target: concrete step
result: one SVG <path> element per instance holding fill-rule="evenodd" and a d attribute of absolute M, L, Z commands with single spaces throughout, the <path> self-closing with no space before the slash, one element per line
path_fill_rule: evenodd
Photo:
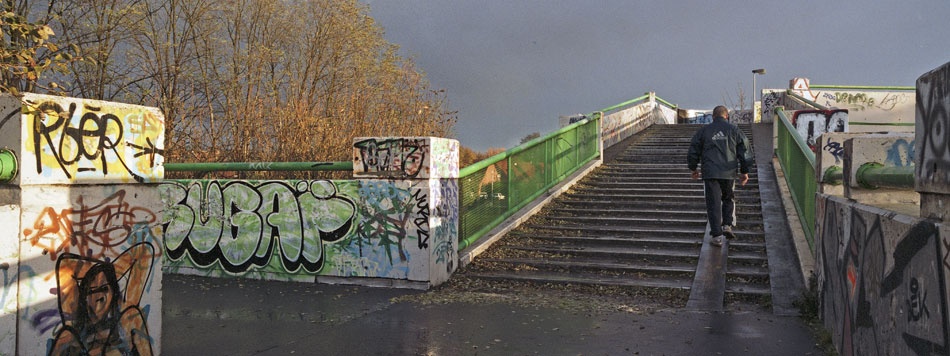
<path fill-rule="evenodd" d="M 526 227 L 537 230 L 572 231 L 578 231 L 582 233 L 589 234 L 594 232 L 601 233 L 622 234 L 626 236 L 651 237 L 681 237 L 694 238 L 703 236 L 705 233 L 705 225 L 701 228 L 666 228 L 644 227 L 618 226 L 586 225 L 561 225 L 555 226 L 547 225 L 527 224 Z M 744 241 L 752 240 L 757 238 L 761 239 L 763 236 L 761 232 L 738 230 L 733 231 L 737 236 L 737 240 Z"/>
<path fill-rule="evenodd" d="M 558 203 L 573 206 L 578 206 L 596 208 L 662 208 L 690 210 L 694 210 L 705 209 L 705 202 L 700 200 L 689 202 L 666 201 L 644 200 L 611 200 L 607 197 L 587 198 L 583 196 L 563 196 L 556 200 Z M 736 204 L 738 214 L 761 210 L 761 206 L 757 203 L 738 201 Z"/>
<path fill-rule="evenodd" d="M 771 290 L 769 285 L 753 284 L 742 284 L 734 283 L 727 281 L 726 286 L 726 293 L 734 294 L 747 295 L 763 296 L 771 294 Z"/>
<path fill-rule="evenodd" d="M 635 216 L 645 218 L 660 218 L 664 217 L 687 218 L 699 218 L 706 219 L 706 211 L 703 209 L 692 210 L 672 209 L 621 209 L 623 208 L 613 209 L 586 208 L 560 207 L 551 207 L 548 211 L 582 215 L 583 214 L 592 214 L 622 216 Z M 760 220 L 761 214 L 757 212 L 741 212 L 736 215 L 743 223 L 748 223 L 754 225 L 761 225 L 763 220 Z"/>
<path fill-rule="evenodd" d="M 560 255 L 571 255 L 591 257 L 618 258 L 643 259 L 660 259 L 693 260 L 699 257 L 699 248 L 683 249 L 657 248 L 636 248 L 620 247 L 598 246 L 526 246 L 510 245 L 503 248 L 525 251 L 548 253 Z"/>
<path fill-rule="evenodd" d="M 484 279 L 542 283 L 587 285 L 597 285 L 627 287 L 655 288 L 688 290 L 691 285 L 691 278 L 646 278 L 618 277 L 600 274 L 565 274 L 553 272 L 530 272 L 524 271 L 517 273 L 493 272 L 474 272 L 471 276 Z"/>
<path fill-rule="evenodd" d="M 577 271 L 603 271 L 644 273 L 658 273 L 668 275 L 690 275 L 695 272 L 696 266 L 693 264 L 685 264 L 681 263 L 677 264 L 670 263 L 661 265 L 644 263 L 635 261 L 625 261 L 613 262 L 609 261 L 581 259 L 561 260 L 530 258 L 506 258 L 502 259 L 485 259 L 484 261 L 489 262 L 506 264 L 514 266 L 519 265 L 524 265 L 542 269 L 565 269 Z"/>
<path fill-rule="evenodd" d="M 561 235 L 514 232 L 517 236 L 534 239 L 550 241 L 556 243 L 593 246 L 604 245 L 657 248 L 663 247 L 668 248 L 699 248 L 702 244 L 702 240 L 697 238 L 647 237 L 627 236 L 617 235 L 613 236 L 595 235 Z"/>
<path fill-rule="evenodd" d="M 665 182 L 625 182 L 607 181 L 599 179 L 593 179 L 591 180 L 586 180 L 580 184 L 587 186 L 606 188 L 635 189 L 661 189 L 665 188 L 682 189 L 692 188 L 703 190 L 704 184 L 700 181 L 696 181 L 679 183 Z M 748 183 L 744 186 L 736 185 L 734 191 L 739 192 L 751 191 L 758 195 L 758 185 Z"/>
<path fill-rule="evenodd" d="M 570 199 L 608 200 L 615 202 L 628 201 L 669 202 L 690 203 L 701 203 L 705 204 L 705 199 L 703 195 L 685 196 L 679 196 L 652 194 L 634 194 L 636 193 L 628 194 L 621 193 L 611 194 L 605 194 L 609 192 L 595 193 L 581 191 L 576 193 L 570 193 L 564 194 L 565 198 Z M 759 196 L 743 196 L 739 195 L 735 198 L 737 203 L 750 204 L 759 204 Z"/>
<path fill-rule="evenodd" d="M 685 219 L 663 218 L 615 217 L 617 216 L 577 216 L 554 215 L 550 216 L 541 216 L 542 219 L 554 222 L 581 223 L 607 225 L 651 226 L 699 226 L 703 227 L 707 224 L 707 219 Z"/>
<path fill-rule="evenodd" d="M 644 195 L 657 196 L 664 195 L 670 197 L 704 197 L 704 190 L 702 186 L 696 187 L 667 187 L 663 188 L 651 187 L 646 188 L 632 187 L 582 187 L 573 188 L 574 192 L 578 194 L 610 194 L 608 193 L 627 195 Z M 740 199 L 758 199 L 758 191 L 747 189 L 734 189 L 734 195 Z"/>

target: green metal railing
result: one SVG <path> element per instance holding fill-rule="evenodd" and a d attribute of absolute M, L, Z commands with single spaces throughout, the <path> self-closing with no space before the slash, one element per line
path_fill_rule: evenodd
<path fill-rule="evenodd" d="M 458 250 L 462 250 L 472 244 L 506 219 L 599 155 L 600 147 L 599 132 L 601 115 L 595 114 L 589 118 L 570 125 L 464 168 L 460 171 L 459 186 L 460 212 Z"/>
<path fill-rule="evenodd" d="M 830 110 L 829 108 L 818 103 L 803 97 L 795 93 L 790 89 L 786 91 L 786 94 L 791 96 L 811 106 L 821 110 Z"/>
<path fill-rule="evenodd" d="M 164 171 L 198 171 L 202 172 L 225 171 L 352 171 L 353 167 L 353 162 L 216 162 L 212 163 L 164 163 Z"/>
<path fill-rule="evenodd" d="M 776 154 L 779 160 L 803 229 L 810 246 L 814 251 L 815 211 L 815 197 L 818 185 L 816 174 L 816 163 L 815 154 L 809 147 L 786 116 L 783 108 L 779 107 L 774 110 L 779 119 L 777 124 L 777 143 Z"/>

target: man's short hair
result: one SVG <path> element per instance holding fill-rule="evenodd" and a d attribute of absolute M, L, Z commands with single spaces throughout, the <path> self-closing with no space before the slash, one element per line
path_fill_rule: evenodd
<path fill-rule="evenodd" d="M 724 106 L 718 106 L 714 108 L 713 115 L 714 117 L 725 118 L 728 116 L 728 109 Z"/>

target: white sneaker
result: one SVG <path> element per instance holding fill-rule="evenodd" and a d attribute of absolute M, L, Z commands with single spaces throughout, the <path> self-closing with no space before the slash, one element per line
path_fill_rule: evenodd
<path fill-rule="evenodd" d="M 711 239 L 711 244 L 713 244 L 715 246 L 719 247 L 723 246 L 723 242 L 725 237 L 722 235 L 718 235 L 720 236 L 716 236 Z"/>

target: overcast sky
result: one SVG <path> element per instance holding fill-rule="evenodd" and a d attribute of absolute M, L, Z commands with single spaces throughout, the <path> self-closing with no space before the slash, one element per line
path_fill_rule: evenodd
<path fill-rule="evenodd" d="M 683 108 L 709 109 L 722 104 L 724 94 L 736 101 L 739 82 L 750 95 L 753 69 L 766 68 L 766 75 L 757 77 L 757 87 L 784 88 L 792 77 L 808 77 L 813 84 L 913 86 L 918 76 L 950 60 L 950 0 L 854 1 L 776 1 L 704 0 L 686 1 L 580 0 L 576 1 L 460 0 L 361 0 L 371 6 L 371 14 L 385 30 L 386 39 L 402 47 L 402 54 L 414 58 L 435 88 L 446 89 L 452 110 L 458 110 L 457 139 L 474 150 L 515 146 L 523 136 L 536 131 L 543 133 L 556 129 L 558 115 L 586 113 L 631 99 L 650 91 Z"/>

